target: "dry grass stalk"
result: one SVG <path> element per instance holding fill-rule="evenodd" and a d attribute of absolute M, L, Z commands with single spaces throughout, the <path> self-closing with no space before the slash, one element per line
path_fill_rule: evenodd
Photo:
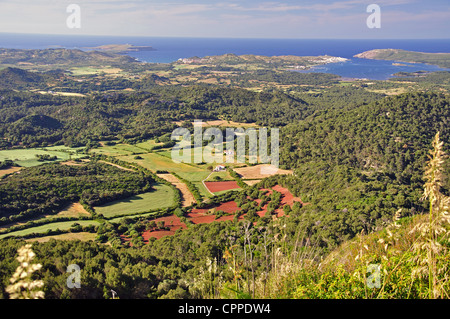
<path fill-rule="evenodd" d="M 28 244 L 18 249 L 18 255 L 17 259 L 20 263 L 15 272 L 10 280 L 11 284 L 5 289 L 11 299 L 37 299 L 44 298 L 44 292 L 38 289 L 43 287 L 44 284 L 42 280 L 32 280 L 31 275 L 43 266 L 39 264 L 32 264 L 31 262 L 35 255 L 31 248 L 32 244 Z"/>
<path fill-rule="evenodd" d="M 428 297 L 432 299 L 443 297 L 446 293 L 444 287 L 447 281 L 446 276 L 443 276 L 448 270 L 447 262 L 440 257 L 447 255 L 448 249 L 440 243 L 448 233 L 447 229 L 444 226 L 450 222 L 449 206 L 450 202 L 450 198 L 441 193 L 440 189 L 442 185 L 442 165 L 446 156 L 442 149 L 443 143 L 439 137 L 439 133 L 437 133 L 433 141 L 433 148 L 430 152 L 428 164 L 425 173 L 425 181 L 423 199 L 429 201 L 429 216 L 428 221 L 420 223 L 410 232 L 419 234 L 419 240 L 413 246 L 413 250 L 416 254 L 415 259 L 417 266 L 414 270 L 413 275 L 422 278 L 428 277 L 429 286 L 428 289 Z"/>

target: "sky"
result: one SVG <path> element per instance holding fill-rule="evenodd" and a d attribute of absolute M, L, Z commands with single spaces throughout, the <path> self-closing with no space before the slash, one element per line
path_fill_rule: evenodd
<path fill-rule="evenodd" d="M 401 39 L 450 38 L 450 0 L 288 0 L 282 1 L 228 0 L 39 0 L 0 0 L 0 32 L 11 33 L 23 33 L 132 36 L 256 38 L 288 38 L 303 39 L 312 38 L 327 39 L 331 38 L 348 39 Z M 380 10 L 379 15 L 379 28 L 369 28 L 367 20 L 374 21 L 373 11 L 367 12 L 369 4 L 376 4 Z M 80 13 L 66 10 L 71 3 L 77 5 Z"/>

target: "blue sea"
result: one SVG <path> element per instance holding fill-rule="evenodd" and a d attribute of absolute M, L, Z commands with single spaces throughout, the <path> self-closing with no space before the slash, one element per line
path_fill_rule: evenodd
<path fill-rule="evenodd" d="M 313 68 L 306 72 L 317 72 L 332 73 L 348 78 L 364 78 L 378 80 L 388 79 L 394 73 L 402 71 L 406 72 L 447 70 L 435 66 L 416 63 L 406 63 L 402 66 L 392 65 L 393 61 L 384 61 L 353 58 L 354 55 L 368 50 L 390 48 L 433 53 L 442 52 L 450 53 L 450 39 L 390 40 L 358 40 L 336 39 L 241 39 L 219 38 L 180 38 L 146 37 L 100 36 L 84 36 L 8 34 L 0 33 L 0 48 L 36 49 L 55 48 L 59 47 L 84 49 L 107 44 L 130 44 L 140 46 L 151 46 L 157 50 L 126 53 L 142 62 L 159 63 L 170 63 L 180 58 L 199 57 L 232 53 L 239 55 L 244 54 L 253 54 L 270 56 L 285 55 L 312 56 L 321 55 L 340 56 L 351 60 L 346 62 L 329 64 Z"/>

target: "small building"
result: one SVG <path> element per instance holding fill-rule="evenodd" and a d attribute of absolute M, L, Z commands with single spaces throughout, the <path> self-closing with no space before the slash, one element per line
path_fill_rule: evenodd
<path fill-rule="evenodd" d="M 225 166 L 221 165 L 219 165 L 215 167 L 213 171 L 216 172 L 224 171 L 225 170 Z"/>

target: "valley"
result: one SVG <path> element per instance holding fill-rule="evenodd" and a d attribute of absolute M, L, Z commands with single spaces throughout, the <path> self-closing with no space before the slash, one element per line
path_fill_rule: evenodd
<path fill-rule="evenodd" d="M 412 241 L 424 239 L 412 231 L 429 213 L 429 203 L 423 196 L 430 164 L 428 157 L 448 150 L 450 109 L 450 72 L 403 72 L 388 80 L 345 79 L 333 74 L 292 72 L 326 63 L 346 62 L 337 57 L 323 56 L 314 57 L 243 55 L 230 54 L 182 59 L 171 63 L 142 63 L 116 52 L 134 48 L 106 46 L 102 52 L 60 49 L 30 51 L 2 49 L 0 53 L 0 237 L 0 297 L 7 296 L 4 287 L 13 268 L 16 248 L 30 242 L 44 270 L 45 294 L 50 298 L 106 298 L 111 288 L 123 298 L 374 298 L 380 294 L 388 298 L 424 298 L 429 291 L 427 278 L 404 277 L 418 266 L 413 262 L 424 253 L 414 252 Z M 279 167 L 250 160 L 250 136 L 244 138 L 245 161 L 237 162 L 237 153 L 226 153 L 226 142 L 205 138 L 198 145 L 193 138 L 196 120 L 202 120 L 201 136 L 214 129 L 224 136 L 227 128 L 259 132 L 261 128 L 279 128 Z M 224 148 L 215 160 L 175 162 L 172 153 L 177 141 L 171 136 L 178 128 L 189 134 L 185 147 L 205 154 Z M 392 274 L 378 290 L 366 290 L 366 267 L 369 263 L 380 264 Z M 82 265 L 86 282 L 80 291 L 70 290 L 64 285 L 68 263 Z M 439 157 L 439 197 L 445 199 L 450 193 L 450 164 Z M 442 291 L 448 292 L 449 283 L 444 270 Z M 437 256 L 440 266 L 448 261 L 448 253 Z M 440 248 L 446 251 L 449 240 L 439 237 Z M 239 131 L 228 142 L 238 145 Z M 441 233 L 448 233 L 448 224 L 442 224 Z M 233 162 L 224 161 L 228 154 Z"/>

